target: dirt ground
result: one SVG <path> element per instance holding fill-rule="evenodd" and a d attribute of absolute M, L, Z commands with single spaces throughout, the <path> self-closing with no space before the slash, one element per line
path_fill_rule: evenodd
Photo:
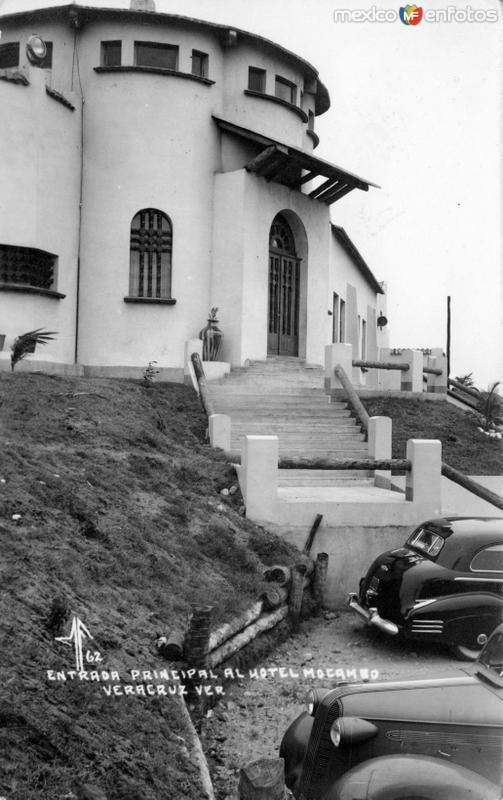
<path fill-rule="evenodd" d="M 277 758 L 282 735 L 290 723 L 305 707 L 305 699 L 309 688 L 332 688 L 336 679 L 326 677 L 327 669 L 341 670 L 339 679 L 356 680 L 383 680 L 424 678 L 453 673 L 467 665 L 452 658 L 447 648 L 416 642 L 399 642 L 365 626 L 353 613 L 343 610 L 335 617 L 331 613 L 304 621 L 299 632 L 277 647 L 256 669 L 267 669 L 267 676 L 262 679 L 249 670 L 241 671 L 245 678 L 229 681 L 225 696 L 218 706 L 208 712 L 203 724 L 202 740 L 209 764 L 217 800 L 236 800 L 240 768 L 257 758 Z M 283 668 L 288 677 L 280 677 L 279 668 Z M 312 679 L 310 670 L 323 676 Z"/>

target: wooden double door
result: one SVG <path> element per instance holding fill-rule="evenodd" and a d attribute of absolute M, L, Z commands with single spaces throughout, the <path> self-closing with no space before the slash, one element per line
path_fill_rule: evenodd
<path fill-rule="evenodd" d="M 286 220 L 278 215 L 273 223 L 271 230 L 269 256 L 268 319 L 268 355 L 293 356 L 298 356 L 299 348 L 299 301 L 300 279 L 300 259 L 296 257 L 293 236 Z"/>

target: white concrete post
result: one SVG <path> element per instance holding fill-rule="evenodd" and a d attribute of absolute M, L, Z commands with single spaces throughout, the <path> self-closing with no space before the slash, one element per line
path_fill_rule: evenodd
<path fill-rule="evenodd" d="M 353 369 L 352 365 L 353 355 L 353 348 L 351 344 L 347 343 L 338 343 L 325 346 L 325 392 L 329 393 L 333 389 L 339 389 L 343 387 L 333 373 L 335 366 L 340 365 L 346 372 L 351 381 Z"/>
<path fill-rule="evenodd" d="M 377 370 L 378 389 L 388 391 L 400 391 L 401 383 L 401 373 L 397 370 Z M 390 355 L 391 351 L 390 348 L 380 348 L 378 352 L 378 361 L 396 361 L 400 360 L 400 357 Z"/>
<path fill-rule="evenodd" d="M 278 497 L 278 465 L 279 441 L 277 436 L 259 436 L 245 435 L 243 439 L 241 477 L 241 486 L 246 507 L 246 516 L 254 521 L 261 522 L 273 521 Z"/>
<path fill-rule="evenodd" d="M 447 389 L 447 358 L 441 354 L 436 356 L 430 356 L 425 360 L 427 361 L 426 366 L 430 368 L 441 369 L 443 374 L 439 376 L 427 374 L 427 392 L 432 393 L 446 393 Z"/>
<path fill-rule="evenodd" d="M 396 359 L 409 364 L 409 371 L 401 371 L 401 391 L 423 392 L 423 374 L 422 370 L 423 364 L 423 355 L 421 351 L 407 349 L 402 351 L 402 355 Z"/>
<path fill-rule="evenodd" d="M 424 506 L 424 516 L 441 513 L 441 442 L 437 440 L 429 440 L 411 439 L 407 441 L 406 458 L 412 462 L 412 470 L 406 474 L 406 500 Z"/>
<path fill-rule="evenodd" d="M 197 393 L 199 393 L 199 389 L 197 381 L 195 377 L 193 366 L 191 360 L 191 355 L 194 353 L 198 353 L 202 361 L 202 340 L 198 339 L 193 339 L 185 342 L 184 355 L 184 378 L 185 382 L 191 381 Z"/>
<path fill-rule="evenodd" d="M 369 419 L 368 436 L 368 452 L 369 458 L 377 460 L 386 459 L 391 459 L 392 455 L 392 422 L 391 418 L 382 416 L 374 416 Z M 375 473 L 374 485 L 381 488 L 391 489 L 391 470 L 376 470 Z"/>
<path fill-rule="evenodd" d="M 231 417 L 224 414 L 213 414 L 208 417 L 210 443 L 212 447 L 217 447 L 226 451 L 230 451 L 231 435 Z"/>

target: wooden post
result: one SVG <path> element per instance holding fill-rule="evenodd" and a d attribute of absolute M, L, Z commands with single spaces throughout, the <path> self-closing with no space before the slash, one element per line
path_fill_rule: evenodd
<path fill-rule="evenodd" d="M 323 518 L 323 515 L 317 514 L 314 521 L 308 536 L 304 547 L 302 552 L 305 554 L 309 554 L 314 540 L 314 537 Z"/>
<path fill-rule="evenodd" d="M 193 365 L 195 375 L 198 383 L 200 394 L 201 403 L 204 410 L 208 417 L 214 414 L 212 403 L 209 394 L 203 368 L 201 359 L 198 353 L 193 353 L 191 356 L 191 361 Z"/>
<path fill-rule="evenodd" d="M 346 372 L 340 365 L 336 365 L 334 372 L 337 378 L 342 385 L 348 400 L 354 411 L 359 418 L 363 428 L 366 432 L 368 431 L 369 415 L 361 402 Z"/>
<path fill-rule="evenodd" d="M 447 337 L 446 346 L 447 368 L 447 379 L 451 378 L 450 377 L 451 355 L 451 296 L 447 296 Z"/>
<path fill-rule="evenodd" d="M 291 582 L 289 598 L 289 612 L 294 632 L 299 629 L 300 621 L 300 616 L 304 585 L 304 577 L 307 570 L 306 565 L 302 563 L 298 563 L 292 567 L 291 574 Z"/>
<path fill-rule="evenodd" d="M 283 800 L 285 796 L 284 769 L 284 761 L 282 758 L 276 759 L 266 759 L 264 758 L 250 763 L 240 770 L 240 774 L 238 788 L 239 800 Z"/>
<path fill-rule="evenodd" d="M 327 553 L 322 552 L 317 554 L 313 584 L 313 593 L 316 604 L 316 612 L 320 613 L 324 606 L 326 579 L 327 579 L 328 561 L 329 557 Z"/>
<path fill-rule="evenodd" d="M 186 660 L 189 668 L 206 669 L 208 665 L 208 660 L 211 618 L 212 606 L 193 606 L 189 629 L 185 638 L 184 648 Z"/>
<path fill-rule="evenodd" d="M 183 659 L 184 634 L 181 630 L 175 629 L 169 633 L 168 637 L 162 637 L 158 642 L 158 651 L 160 655 L 169 660 L 175 661 Z"/>
<path fill-rule="evenodd" d="M 291 572 L 290 568 L 282 565 L 274 565 L 264 571 L 264 580 L 274 582 L 281 586 L 287 586 L 291 580 Z"/>

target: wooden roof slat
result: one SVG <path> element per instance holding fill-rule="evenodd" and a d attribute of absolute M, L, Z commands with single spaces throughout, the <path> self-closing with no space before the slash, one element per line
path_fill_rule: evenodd
<path fill-rule="evenodd" d="M 354 189 L 355 187 L 351 185 L 346 185 L 345 187 L 341 188 L 334 192 L 329 194 L 322 198 L 322 202 L 326 203 L 328 205 L 332 204 L 332 203 L 337 201 Z"/>
<path fill-rule="evenodd" d="M 294 189 L 298 189 L 304 184 L 314 179 L 318 175 L 318 171 L 309 171 L 308 173 L 298 180 L 291 184 L 289 188 Z"/>
<path fill-rule="evenodd" d="M 262 170 L 260 174 L 268 180 L 275 180 L 283 175 L 285 166 L 288 166 L 291 162 L 291 157 L 287 154 L 279 154 L 279 156 L 270 164 Z"/>
<path fill-rule="evenodd" d="M 276 156 L 277 151 L 277 147 L 275 144 L 267 147 L 263 150 L 249 162 L 245 166 L 246 170 L 250 172 L 258 172 Z"/>
<path fill-rule="evenodd" d="M 329 190 L 333 190 L 336 186 L 340 185 L 340 181 L 338 179 L 334 181 L 334 177 L 329 177 L 328 179 L 314 189 L 309 193 L 309 197 L 315 199 L 319 199 L 321 195 Z"/>

